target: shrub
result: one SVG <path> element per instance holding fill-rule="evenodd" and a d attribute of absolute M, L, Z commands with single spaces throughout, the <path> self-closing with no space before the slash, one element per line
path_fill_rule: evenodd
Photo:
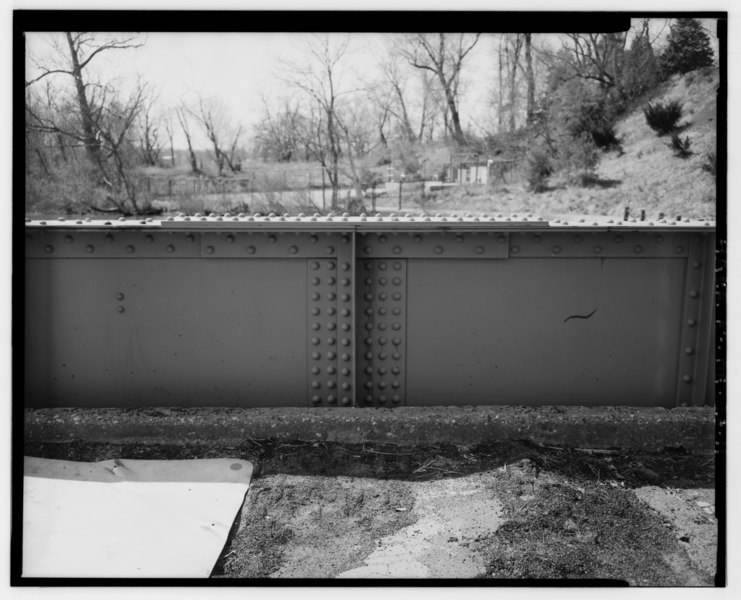
<path fill-rule="evenodd" d="M 683 140 L 676 133 L 671 136 L 671 142 L 670 146 L 674 152 L 675 156 L 682 158 L 688 158 L 692 153 L 690 150 L 691 142 L 690 138 L 686 135 Z"/>
<path fill-rule="evenodd" d="M 665 104 L 658 102 L 654 104 L 649 103 L 644 110 L 644 114 L 648 125 L 661 136 L 669 133 L 675 130 L 682 115 L 682 107 L 680 103 L 676 101 L 672 101 Z"/>
<path fill-rule="evenodd" d="M 705 157 L 701 166 L 702 169 L 714 177 L 716 176 L 716 152 L 709 152 Z"/>
<path fill-rule="evenodd" d="M 529 190 L 537 193 L 545 190 L 545 182 L 547 178 L 553 171 L 550 159 L 547 153 L 541 149 L 537 149 L 530 152 L 527 158 L 527 179 Z"/>
<path fill-rule="evenodd" d="M 597 127 L 591 130 L 592 139 L 598 148 L 606 150 L 620 147 L 620 143 L 616 136 L 614 126 L 606 125 L 601 127 Z"/>

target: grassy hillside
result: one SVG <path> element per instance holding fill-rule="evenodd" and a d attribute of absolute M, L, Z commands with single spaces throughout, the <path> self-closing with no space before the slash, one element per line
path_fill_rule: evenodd
<path fill-rule="evenodd" d="M 669 217 L 714 217 L 716 193 L 714 178 L 702 168 L 708 153 L 716 149 L 716 104 L 718 81 L 718 68 L 704 68 L 669 80 L 637 102 L 616 125 L 616 132 L 622 147 L 622 153 L 615 151 L 603 153 L 596 169 L 596 177 L 592 185 L 585 187 L 570 186 L 559 182 L 558 176 L 552 177 L 548 191 L 536 194 L 529 192 L 522 181 L 498 182 L 484 189 L 473 186 L 455 189 L 428 202 L 427 209 L 432 211 L 529 212 L 548 217 L 581 214 L 622 215 L 626 205 L 634 215 L 643 210 L 653 219 L 660 212 Z M 687 158 L 676 157 L 669 146 L 670 136 L 659 137 L 646 123 L 643 111 L 648 102 L 680 101 L 683 106 L 683 118 L 680 124 L 680 138 L 690 137 L 692 154 Z"/>

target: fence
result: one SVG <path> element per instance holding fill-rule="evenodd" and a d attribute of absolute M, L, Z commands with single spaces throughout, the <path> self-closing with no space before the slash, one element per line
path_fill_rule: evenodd
<path fill-rule="evenodd" d="M 31 222 L 26 225 L 25 316 L 25 399 L 28 407 L 89 406 L 344 406 L 371 407 L 413 405 L 635 405 L 668 407 L 714 403 L 714 224 L 700 221 L 551 223 L 529 219 L 485 219 L 373 217 L 183 217 L 161 221 Z"/>

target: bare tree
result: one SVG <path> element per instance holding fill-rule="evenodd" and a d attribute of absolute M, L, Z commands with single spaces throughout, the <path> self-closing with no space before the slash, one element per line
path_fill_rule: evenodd
<path fill-rule="evenodd" d="M 342 87 L 340 79 L 341 64 L 348 51 L 349 38 L 337 39 L 317 35 L 305 45 L 304 51 L 309 61 L 302 65 L 287 64 L 289 75 L 288 82 L 307 96 L 313 109 L 310 120 L 311 125 L 307 129 L 307 142 L 314 148 L 314 152 L 325 170 L 332 189 L 331 206 L 332 210 L 339 209 L 339 164 L 342 151 L 341 143 L 343 137 L 339 119 L 340 102 L 342 97 L 353 91 Z"/>
<path fill-rule="evenodd" d="M 189 119 L 189 111 L 184 104 L 180 104 L 175 110 L 176 118 L 185 137 L 188 149 L 188 154 L 192 173 L 199 173 L 200 171 L 198 164 L 197 157 L 194 150 L 192 140 L 192 134 L 191 125 Z"/>
<path fill-rule="evenodd" d="M 481 34 L 453 34 L 439 33 L 437 34 L 417 34 L 406 37 L 406 43 L 400 50 L 403 57 L 415 68 L 429 71 L 435 75 L 445 100 L 449 122 L 446 117 L 447 129 L 457 143 L 464 144 L 466 140 L 460 122 L 458 88 L 462 68 L 465 59 L 477 44 Z"/>
<path fill-rule="evenodd" d="M 174 121 L 176 118 L 174 110 L 170 109 L 165 114 L 163 117 L 163 126 L 168 143 L 169 151 L 169 156 L 172 169 L 176 166 L 175 152 L 174 147 L 175 125 Z"/>
<path fill-rule="evenodd" d="M 159 164 L 163 143 L 161 137 L 161 129 L 163 125 L 163 120 L 155 105 L 157 98 L 153 93 L 144 99 L 137 121 L 139 144 L 140 151 L 145 164 L 151 166 L 155 166 Z"/>
<path fill-rule="evenodd" d="M 219 176 L 223 175 L 224 170 L 227 166 L 232 173 L 238 171 L 236 157 L 239 139 L 242 133 L 242 124 L 235 125 L 231 116 L 225 106 L 216 98 L 205 99 L 198 95 L 198 110 L 191 110 L 191 114 L 202 126 L 213 148 L 213 157 L 217 166 Z"/>
<path fill-rule="evenodd" d="M 67 105 L 73 112 L 74 118 L 62 111 L 54 110 L 53 103 L 47 103 L 47 111 L 36 112 L 37 105 L 26 102 L 27 125 L 41 132 L 69 140 L 60 144 L 63 155 L 70 146 L 82 146 L 97 176 L 96 185 L 104 190 L 103 196 L 110 206 L 101 206 L 88 199 L 87 206 L 94 210 L 120 212 L 124 214 L 140 214 L 153 212 L 147 201 L 140 202 L 133 172 L 132 143 L 133 125 L 143 105 L 145 87 L 141 85 L 124 101 L 110 83 L 92 81 L 87 76 L 87 70 L 92 61 L 103 52 L 141 47 L 142 43 L 133 37 L 120 38 L 116 37 L 105 38 L 84 32 L 64 32 L 62 36 L 63 42 L 54 44 L 55 54 L 50 63 L 42 64 L 33 56 L 30 62 L 39 74 L 26 82 L 26 88 L 31 89 L 53 76 L 65 76 L 71 78 L 74 88 L 74 102 Z M 47 96 L 53 93 L 64 97 L 64 92 L 47 84 Z"/>

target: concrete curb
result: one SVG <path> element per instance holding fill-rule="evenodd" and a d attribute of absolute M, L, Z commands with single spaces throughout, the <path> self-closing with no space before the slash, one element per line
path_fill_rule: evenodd
<path fill-rule="evenodd" d="M 233 447 L 250 438 L 257 440 L 267 439 L 353 443 L 434 444 L 444 442 L 466 444 L 508 440 L 527 440 L 537 444 L 581 448 L 658 451 L 668 447 L 703 453 L 712 453 L 715 447 L 713 407 L 677 408 L 673 409 L 628 407 L 535 407 L 502 406 L 498 407 L 401 407 L 393 409 L 287 408 L 135 408 L 129 409 L 95 408 L 26 409 L 25 414 L 25 441 L 50 443 L 80 440 L 92 442 L 214 446 Z"/>

